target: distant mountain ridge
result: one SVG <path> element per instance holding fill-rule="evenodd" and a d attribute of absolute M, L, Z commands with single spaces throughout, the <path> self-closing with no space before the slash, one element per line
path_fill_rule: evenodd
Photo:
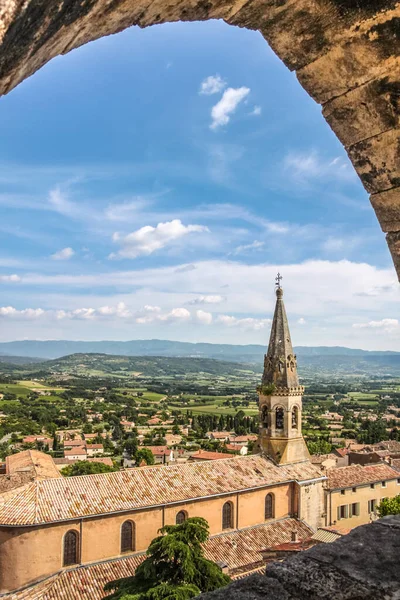
<path fill-rule="evenodd" d="M 125 356 L 191 357 L 208 358 L 245 363 L 258 363 L 263 360 L 263 356 L 267 349 L 267 345 L 240 345 L 201 343 L 193 343 L 153 339 L 155 340 L 108 341 L 74 341 L 62 340 L 48 341 L 26 340 L 0 343 L 0 354 L 5 359 L 10 356 L 17 357 L 48 359 L 57 359 L 64 356 L 80 353 L 85 354 L 92 353 Z M 331 356 L 340 357 L 369 357 L 400 356 L 400 352 L 386 351 L 369 351 L 338 346 L 333 347 L 323 346 L 317 347 L 298 346 L 294 349 L 299 358 L 326 357 Z"/>

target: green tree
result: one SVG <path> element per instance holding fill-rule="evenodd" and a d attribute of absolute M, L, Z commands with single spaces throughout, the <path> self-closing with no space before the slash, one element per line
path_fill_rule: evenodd
<path fill-rule="evenodd" d="M 105 600 L 188 600 L 203 592 L 207 592 L 223 587 L 229 583 L 230 578 L 224 574 L 219 566 L 204 557 L 203 545 L 209 537 L 209 527 L 207 521 L 199 517 L 193 517 L 178 525 L 167 525 L 159 530 L 160 535 L 152 541 L 147 551 L 147 557 L 142 564 L 138 567 L 134 576 L 107 583 L 104 589 L 113 592 Z"/>
<path fill-rule="evenodd" d="M 400 514 L 400 495 L 393 498 L 383 498 L 377 508 L 377 511 L 380 517 L 391 515 L 395 515 Z"/>
<path fill-rule="evenodd" d="M 103 473 L 116 471 L 117 469 L 108 465 L 98 462 L 82 461 L 78 461 L 72 465 L 68 465 L 61 470 L 61 474 L 65 477 L 69 477 L 73 476 L 93 474 Z"/>
<path fill-rule="evenodd" d="M 138 443 L 137 438 L 133 436 L 129 436 L 123 445 L 126 452 L 132 457 L 136 455 L 138 448 Z"/>
<path fill-rule="evenodd" d="M 147 465 L 154 465 L 154 456 L 149 448 L 143 447 L 137 451 L 135 459 L 138 466 L 144 461 Z"/>
<path fill-rule="evenodd" d="M 308 451 L 309 449 L 310 454 L 327 454 L 331 452 L 332 450 L 332 444 L 326 440 L 324 439 L 319 439 L 315 441 L 307 441 Z"/>

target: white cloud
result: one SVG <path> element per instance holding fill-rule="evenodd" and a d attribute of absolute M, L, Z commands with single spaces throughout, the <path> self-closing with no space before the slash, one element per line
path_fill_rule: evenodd
<path fill-rule="evenodd" d="M 313 150 L 308 152 L 289 152 L 284 159 L 283 164 L 284 172 L 288 174 L 293 178 L 299 181 L 305 181 L 315 179 L 339 178 L 342 179 L 352 179 L 356 177 L 355 172 L 349 160 L 340 156 L 333 159 L 326 159 L 321 156 L 319 152 Z"/>
<path fill-rule="evenodd" d="M 306 324 L 306 320 L 305 319 L 301 317 L 302 318 L 298 319 L 297 324 L 302 325 Z"/>
<path fill-rule="evenodd" d="M 88 271 L 77 274 L 27 273 L 21 276 L 21 282 L 30 298 L 30 306 L 39 306 L 47 312 L 42 318 L 28 322 L 22 314 L 20 325 L 15 317 L 1 320 L 2 339 L 57 337 L 61 339 L 131 339 L 145 332 L 145 337 L 158 338 L 171 322 L 168 339 L 226 343 L 267 343 L 269 326 L 254 330 L 255 323 L 245 321 L 240 328 L 235 323 L 243 318 L 263 319 L 272 317 L 275 302 L 274 281 L 278 270 L 283 274 L 284 299 L 290 323 L 297 324 L 292 342 L 296 345 L 334 345 L 375 350 L 398 350 L 400 329 L 395 322 L 384 320 L 388 317 L 400 320 L 398 316 L 400 289 L 392 266 L 380 268 L 364 263 L 345 260 L 310 260 L 299 263 L 249 265 L 241 261 L 209 260 L 197 262 L 187 269 L 185 264 L 137 269 Z M 119 302 L 124 302 L 133 316 L 124 318 L 111 314 L 100 314 L 91 319 L 78 318 L 74 311 L 82 307 L 93 307 L 100 313 L 101 306 L 116 307 Z M 229 293 L 222 304 L 187 304 L 193 299 L 200 296 L 199 291 L 212 291 L 214 295 Z M 172 321 L 164 319 L 176 307 L 185 307 L 192 314 L 191 318 Z M 196 308 L 213 314 L 212 326 L 202 326 L 196 315 Z M 379 323 L 383 326 L 352 327 L 353 324 Z M 147 317 L 148 326 L 136 325 L 136 319 Z M 114 289 L 113 295 L 103 293 L 103 288 Z M 308 323 L 302 327 L 296 322 L 302 318 Z M 56 309 L 64 310 L 63 316 L 57 318 Z M 217 321 L 221 305 L 224 319 Z M 157 307 L 161 310 L 147 310 L 146 306 Z M 164 320 L 155 318 L 153 313 L 162 315 Z M 385 328 L 394 328 L 390 334 L 385 332 Z M 13 303 L 9 297 L 6 306 Z"/>
<path fill-rule="evenodd" d="M 212 313 L 201 310 L 197 310 L 196 313 L 196 317 L 199 322 L 203 324 L 208 325 L 212 323 L 213 317 Z"/>
<path fill-rule="evenodd" d="M 148 226 L 143 227 L 138 230 L 122 237 L 117 231 L 113 236 L 113 241 L 120 244 L 121 248 L 117 254 L 119 257 L 128 258 L 135 258 L 141 255 L 149 255 L 173 243 L 177 240 L 191 233 L 199 233 L 210 232 L 207 227 L 200 225 L 183 225 L 180 219 L 176 219 L 163 223 L 159 223 L 156 227 Z M 115 254 L 111 254 L 110 258 L 115 258 Z"/>
<path fill-rule="evenodd" d="M 51 208 L 56 211 L 66 216 L 74 217 L 79 212 L 79 208 L 74 203 L 70 202 L 66 196 L 61 190 L 60 188 L 56 188 L 49 191 L 49 203 Z"/>
<path fill-rule="evenodd" d="M 164 313 L 157 309 L 160 307 L 150 307 L 146 306 L 145 309 L 146 314 L 136 317 L 136 323 L 141 324 L 149 324 L 155 322 L 171 323 L 178 322 L 187 321 L 191 319 L 191 313 L 186 309 L 181 307 L 177 308 L 174 308 L 170 311 Z"/>
<path fill-rule="evenodd" d="M 229 124 L 230 119 L 230 115 L 233 114 L 240 103 L 250 93 L 250 89 L 246 87 L 242 87 L 238 88 L 229 88 L 225 90 L 223 96 L 217 104 L 213 106 L 211 112 L 212 122 L 210 126 L 211 129 L 215 129 L 221 126 Z"/>
<path fill-rule="evenodd" d="M 234 255 L 240 254 L 246 252 L 250 250 L 259 250 L 263 247 L 265 246 L 265 242 L 257 241 L 259 240 L 254 240 L 252 243 L 243 245 L 236 247 L 233 253 Z"/>
<path fill-rule="evenodd" d="M 200 87 L 199 94 L 206 95 L 212 95 L 221 92 L 226 86 L 226 81 L 222 79 L 220 75 L 216 74 L 215 76 L 209 76 L 203 80 Z"/>
<path fill-rule="evenodd" d="M 5 307 L 0 307 L 0 317 L 5 317 L 30 320 L 31 319 L 35 319 L 44 315 L 45 311 L 41 308 L 33 309 L 29 308 L 21 310 L 18 310 L 10 306 Z"/>
<path fill-rule="evenodd" d="M 262 111 L 262 110 L 261 106 L 257 106 L 257 104 L 252 111 L 249 114 L 253 116 L 257 116 L 261 115 Z"/>
<path fill-rule="evenodd" d="M 13 275 L 0 275 L 0 282 L 17 282 L 21 281 L 21 277 L 15 274 L 11 274 Z"/>
<path fill-rule="evenodd" d="M 272 323 L 271 319 L 267 318 L 262 319 L 252 318 L 238 318 L 234 316 L 228 315 L 219 315 L 216 320 L 217 322 L 229 327 L 237 327 L 247 329 L 257 330 L 264 329 Z"/>
<path fill-rule="evenodd" d="M 226 298 L 220 295 L 205 295 L 203 296 L 199 296 L 189 301 L 188 304 L 192 305 L 207 304 L 218 304 L 224 301 L 225 299 Z"/>
<path fill-rule="evenodd" d="M 359 323 L 353 324 L 353 328 L 358 329 L 380 329 L 385 332 L 390 333 L 394 331 L 400 330 L 400 323 L 398 319 L 386 318 L 376 321 L 370 321 L 366 323 Z"/>
<path fill-rule="evenodd" d="M 50 256 L 54 260 L 68 260 L 73 257 L 75 253 L 74 250 L 70 247 L 66 247 Z"/>

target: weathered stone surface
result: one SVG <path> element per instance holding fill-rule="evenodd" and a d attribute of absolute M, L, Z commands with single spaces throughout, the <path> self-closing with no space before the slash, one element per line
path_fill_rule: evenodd
<path fill-rule="evenodd" d="M 371 202 L 382 228 L 383 232 L 395 232 L 400 231 L 400 188 L 396 188 L 377 194 L 371 195 Z"/>
<path fill-rule="evenodd" d="M 49 0 L 0 0 L 0 95 L 8 92 L 54 57 L 95 39 L 118 32 L 132 25 L 143 27 L 165 22 L 224 19 L 227 23 L 260 31 L 286 65 L 296 71 L 300 83 L 316 101 L 324 105 L 324 115 L 344 145 L 366 189 L 375 194 L 400 186 L 399 127 L 400 69 L 400 0 L 167 0 Z M 400 221 L 396 203 L 389 211 L 383 211 L 377 200 L 377 215 L 384 218 L 382 226 L 386 231 L 395 232 Z M 393 234 L 388 240 L 393 255 L 398 256 Z M 399 260 L 395 258 L 400 276 Z"/>
<path fill-rule="evenodd" d="M 356 528 L 350 534 L 331 544 L 320 544 L 281 563 L 276 562 L 268 566 L 265 576 L 257 575 L 242 580 L 215 592 L 201 595 L 201 600 L 220 600 L 228 598 L 232 600 L 369 600 L 398 600 L 400 596 L 400 571 L 398 567 L 398 558 L 400 550 L 400 516 L 385 518 L 372 524 Z"/>
<path fill-rule="evenodd" d="M 398 274 L 400 274 L 400 231 L 396 231 L 398 232 L 388 233 L 386 237 L 390 252 L 396 269 Z"/>
<path fill-rule="evenodd" d="M 391 129 L 379 135 L 360 142 L 352 146 L 348 150 L 349 156 L 366 190 L 371 193 L 375 193 L 391 189 L 400 186 L 400 129 Z"/>
<path fill-rule="evenodd" d="M 396 68 L 365 84 L 327 102 L 323 108 L 323 115 L 345 147 L 351 146 L 359 142 L 399 126 L 400 106 L 400 61 Z"/>

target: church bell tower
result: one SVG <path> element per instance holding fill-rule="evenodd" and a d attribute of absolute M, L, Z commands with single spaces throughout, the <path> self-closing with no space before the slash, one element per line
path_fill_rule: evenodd
<path fill-rule="evenodd" d="M 299 383 L 297 368 L 296 357 L 293 352 L 288 322 L 283 300 L 283 290 L 280 285 L 281 275 L 277 275 L 276 304 L 267 354 L 264 358 L 264 370 L 261 384 L 257 389 L 259 396 L 259 406 L 260 424 L 258 444 L 261 452 L 277 464 L 290 464 L 309 460 L 310 456 L 302 434 L 301 426 L 302 418 L 302 396 L 304 389 Z"/>

